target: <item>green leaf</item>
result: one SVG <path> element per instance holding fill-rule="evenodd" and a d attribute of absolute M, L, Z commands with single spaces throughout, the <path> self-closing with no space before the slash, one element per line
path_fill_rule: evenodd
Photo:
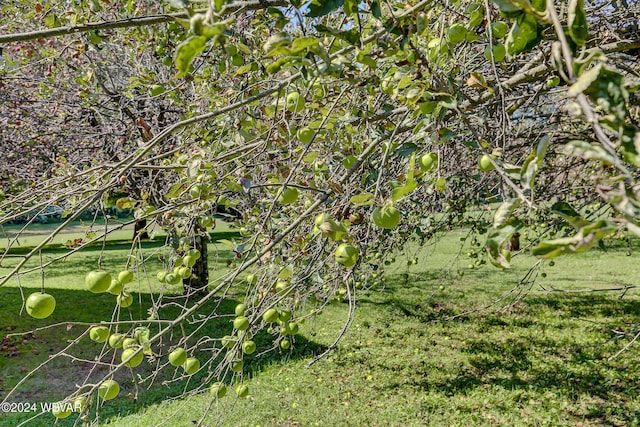
<path fill-rule="evenodd" d="M 199 53 L 203 51 L 206 43 L 206 38 L 201 36 L 191 36 L 183 42 L 178 45 L 175 53 L 174 62 L 181 75 L 185 74 L 188 70 L 193 60 Z"/>
<path fill-rule="evenodd" d="M 225 239 L 221 239 L 216 242 L 219 243 L 231 248 L 233 250 L 237 249 L 236 248 L 236 244 L 229 240 Z"/>
<path fill-rule="evenodd" d="M 177 198 L 185 191 L 185 187 L 183 183 L 179 182 L 177 182 L 171 186 L 165 197 L 169 200 Z"/>
<path fill-rule="evenodd" d="M 576 212 L 571 205 L 564 201 L 560 201 L 551 206 L 551 211 L 555 214 L 562 217 L 564 219 L 577 229 L 589 224 L 589 221 L 581 217 L 581 215 Z"/>
<path fill-rule="evenodd" d="M 216 13 L 221 11 L 224 4 L 225 0 L 214 0 L 214 10 Z"/>
<path fill-rule="evenodd" d="M 519 17 L 513 25 L 506 39 L 505 46 L 509 55 L 514 55 L 531 48 L 539 41 L 538 32 L 538 25 L 535 18 L 530 15 L 524 14 Z"/>
<path fill-rule="evenodd" d="M 584 6 L 584 0 L 569 0 L 568 13 L 568 31 L 569 35 L 576 45 L 583 46 L 588 36 L 588 24 Z"/>
<path fill-rule="evenodd" d="M 518 16 L 523 13 L 522 8 L 518 6 L 513 2 L 509 0 L 493 0 L 494 3 L 498 8 L 500 12 L 503 16 L 513 18 Z"/>
<path fill-rule="evenodd" d="M 569 155 L 578 156 L 584 158 L 584 159 L 601 161 L 612 165 L 615 161 L 614 157 L 606 150 L 602 146 L 593 145 L 585 141 L 573 140 L 565 145 L 565 153 Z"/>
<path fill-rule="evenodd" d="M 372 15 L 376 18 L 378 19 L 382 17 L 382 14 L 380 5 L 379 0 L 373 0 L 370 6 Z"/>
<path fill-rule="evenodd" d="M 567 96 L 574 97 L 585 91 L 595 82 L 599 79 L 603 66 L 602 64 L 599 64 L 585 72 L 579 76 L 578 80 L 571 86 L 567 92 Z"/>
<path fill-rule="evenodd" d="M 417 187 L 417 182 L 414 180 L 408 182 L 404 185 L 400 187 L 393 189 L 391 198 L 394 203 L 398 201 L 407 195 L 413 192 Z"/>
<path fill-rule="evenodd" d="M 337 29 L 331 28 L 324 25 L 319 24 L 315 26 L 315 27 L 318 32 L 330 34 L 336 37 L 346 41 L 351 44 L 356 45 L 360 44 L 360 34 L 356 29 L 346 30 L 342 31 Z"/>
<path fill-rule="evenodd" d="M 316 37 L 312 37 L 302 37 L 295 40 L 293 42 L 291 45 L 290 50 L 292 54 L 307 50 L 309 48 L 314 48 L 319 45 L 319 41 Z"/>
<path fill-rule="evenodd" d="M 309 10 L 306 15 L 308 17 L 320 17 L 326 15 L 342 6 L 343 6 L 344 0 L 313 0 L 308 4 Z"/>
<path fill-rule="evenodd" d="M 372 204 L 373 196 L 373 194 L 369 193 L 361 193 L 359 194 L 354 196 L 350 198 L 350 203 L 351 203 L 357 206 L 362 206 Z"/>
<path fill-rule="evenodd" d="M 123 197 L 125 198 L 121 198 L 116 201 L 116 206 L 120 209 L 124 210 L 133 208 L 137 203 L 137 200 L 133 199 L 129 197 Z"/>
<path fill-rule="evenodd" d="M 493 227 L 499 228 L 506 224 L 509 220 L 513 212 L 521 203 L 521 199 L 517 198 L 514 198 L 504 201 L 499 208 L 495 211 L 493 222 Z"/>
<path fill-rule="evenodd" d="M 618 227 L 610 221 L 604 220 L 600 220 L 592 224 L 582 227 L 575 236 L 558 239 L 542 242 L 532 250 L 532 255 L 546 259 L 550 259 L 568 253 L 582 253 L 590 250 L 598 244 L 605 237 L 617 231 Z"/>
<path fill-rule="evenodd" d="M 62 23 L 59 18 L 55 14 L 51 13 L 46 16 L 45 21 L 45 25 L 50 28 L 56 28 L 62 26 Z"/>
<path fill-rule="evenodd" d="M 344 7 L 343 7 L 345 14 L 349 15 L 350 16 L 356 15 L 358 12 L 358 8 L 359 0 L 344 0 Z"/>

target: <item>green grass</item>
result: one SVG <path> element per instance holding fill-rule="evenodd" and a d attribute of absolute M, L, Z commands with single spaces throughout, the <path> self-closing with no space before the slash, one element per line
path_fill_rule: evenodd
<path fill-rule="evenodd" d="M 544 292 L 540 287 L 575 291 L 590 288 L 609 288 L 635 284 L 640 267 L 626 252 L 640 249 L 638 240 L 629 248 L 616 241 L 607 242 L 608 252 L 594 251 L 579 257 L 560 258 L 554 267 L 545 266 L 539 272 L 546 273 L 529 292 L 529 285 L 516 285 L 536 260 L 516 256 L 513 270 L 501 271 L 485 266 L 467 269 L 467 257 L 451 265 L 451 259 L 458 249 L 460 235 L 455 233 L 421 252 L 419 265 L 406 267 L 407 256 L 397 255 L 381 288 L 358 292 L 358 308 L 351 328 L 335 350 L 307 369 L 307 365 L 333 342 L 348 316 L 347 303 L 330 304 L 317 319 L 306 321 L 292 351 L 276 351 L 246 360 L 245 382 L 250 388 L 250 397 L 238 401 L 231 390 L 228 397 L 212 404 L 204 425 L 245 426 L 422 426 L 640 426 L 639 346 L 633 345 L 619 356 L 610 360 L 633 336 L 620 333 L 633 328 L 640 316 L 640 298 L 634 288 L 621 297 L 621 292 Z M 135 426 L 189 426 L 201 418 L 213 401 L 207 392 L 163 403 L 163 401 L 200 385 L 204 375 L 160 385 L 175 374 L 169 369 L 153 388 L 141 390 L 137 402 L 123 396 L 100 408 L 100 425 Z M 32 367 L 60 342 L 77 335 L 85 326 L 75 326 L 69 331 L 57 327 L 20 344 L 19 358 L 6 358 L 0 353 L 3 395 L 21 375 L 20 367 Z M 75 290 L 71 287 L 57 291 L 64 302 L 51 321 L 78 320 L 89 322 L 109 318 L 113 310 L 112 297 Z M 62 389 L 86 378 L 89 370 L 80 363 L 70 364 L 68 359 L 46 372 L 43 379 L 28 382 L 16 400 L 51 401 L 51 384 Z M 0 288 L 0 314 L 11 313 L 11 327 L 21 332 L 45 323 L 14 315 L 20 296 L 15 288 Z M 199 333 L 216 337 L 226 332 L 224 319 L 208 323 Z M 77 348 L 86 359 L 96 354 L 101 347 L 85 338 Z M 131 373 L 123 373 L 119 379 L 125 393 L 135 393 Z M 255 337 L 260 351 L 273 343 L 267 333 Z M 26 425 L 51 425 L 53 417 L 46 415 Z M 231 313 L 237 301 L 225 300 L 219 312 Z M 14 426 L 21 417 L 0 418 L 0 426 Z M 151 293 L 141 293 L 143 310 L 151 304 Z M 135 371 L 143 377 L 153 369 L 146 363 Z M 78 275 L 59 271 L 60 283 Z M 126 256 L 127 250 L 115 247 L 113 255 Z M 501 298 L 491 309 L 474 312 Z M 73 425 L 73 416 L 58 425 Z M 211 267 L 224 271 L 223 261 Z M 449 274 L 460 269 L 465 275 Z"/>

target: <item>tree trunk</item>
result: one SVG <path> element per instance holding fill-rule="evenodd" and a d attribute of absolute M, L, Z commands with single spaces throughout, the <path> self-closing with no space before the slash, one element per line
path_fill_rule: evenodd
<path fill-rule="evenodd" d="M 208 291 L 207 287 L 209 279 L 208 268 L 208 259 L 207 244 L 209 240 L 209 235 L 206 230 L 196 223 L 194 231 L 195 236 L 194 249 L 197 249 L 201 255 L 192 268 L 192 273 L 190 277 L 184 281 L 184 291 L 186 295 L 198 294 L 205 295 Z"/>
<path fill-rule="evenodd" d="M 139 236 L 140 240 L 148 240 L 149 238 L 148 232 L 146 231 L 146 227 L 147 223 L 146 219 L 141 219 L 137 221 L 136 222 L 134 226 L 134 239 Z"/>

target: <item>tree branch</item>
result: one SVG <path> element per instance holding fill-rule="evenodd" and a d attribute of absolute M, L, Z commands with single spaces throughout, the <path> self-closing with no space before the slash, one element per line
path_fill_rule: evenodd
<path fill-rule="evenodd" d="M 0 44 L 39 39 L 45 39 L 63 36 L 81 32 L 110 29 L 136 27 L 154 25 L 172 21 L 180 18 L 184 19 L 190 16 L 185 12 L 177 12 L 177 13 L 137 17 L 113 21 L 100 22 L 96 22 L 73 26 L 65 26 L 56 28 L 19 33 L 0 35 Z M 236 12 L 239 10 L 261 10 L 269 7 L 286 6 L 290 4 L 285 0 L 256 0 L 234 3 L 226 6 L 220 15 L 228 15 Z M 206 12 L 205 8 L 197 12 Z"/>

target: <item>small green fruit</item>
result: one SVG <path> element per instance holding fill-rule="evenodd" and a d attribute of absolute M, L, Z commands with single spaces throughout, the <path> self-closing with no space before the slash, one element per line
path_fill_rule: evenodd
<path fill-rule="evenodd" d="M 133 301 L 133 297 L 131 294 L 127 293 L 123 293 L 117 296 L 117 304 L 122 308 L 126 308 L 132 305 Z"/>
<path fill-rule="evenodd" d="M 177 348 L 171 352 L 168 357 L 170 364 L 175 367 L 183 365 L 186 361 L 187 359 L 187 355 L 186 351 L 182 348 Z"/>
<path fill-rule="evenodd" d="M 420 168 L 426 172 L 431 171 L 438 166 L 438 157 L 437 153 L 432 152 L 422 155 L 419 160 Z"/>
<path fill-rule="evenodd" d="M 243 369 L 244 364 L 243 360 L 239 359 L 240 360 L 236 360 L 232 361 L 231 366 L 232 371 L 238 373 L 242 371 Z"/>
<path fill-rule="evenodd" d="M 304 127 L 304 128 L 299 129 L 296 134 L 296 136 L 300 142 L 306 144 L 310 142 L 313 137 L 315 133 L 316 132 L 312 129 L 308 127 Z"/>
<path fill-rule="evenodd" d="M 248 318 L 244 316 L 239 316 L 234 319 L 233 325 L 235 329 L 242 331 L 244 331 L 248 329 L 250 324 Z"/>
<path fill-rule="evenodd" d="M 137 340 L 133 338 L 127 337 L 126 339 L 125 337 L 122 343 L 122 348 L 124 349 L 137 348 L 138 346 L 138 342 Z"/>
<path fill-rule="evenodd" d="M 337 248 L 335 252 L 335 258 L 338 263 L 346 267 L 351 267 L 357 263 L 359 256 L 359 251 L 356 247 L 346 243 L 341 243 Z"/>
<path fill-rule="evenodd" d="M 277 321 L 278 319 L 278 311 L 274 308 L 269 308 L 263 315 L 263 319 L 265 322 L 272 323 Z"/>
<path fill-rule="evenodd" d="M 115 398 L 118 394 L 120 390 L 119 384 L 115 381 L 110 379 L 111 380 L 107 380 L 100 384 L 98 391 L 99 391 L 99 395 L 102 400 L 107 401 Z"/>
<path fill-rule="evenodd" d="M 112 278 L 108 272 L 102 271 L 90 271 L 85 277 L 85 283 L 89 291 L 93 293 L 100 293 L 104 292 L 108 290 L 111 284 Z"/>
<path fill-rule="evenodd" d="M 107 291 L 109 293 L 116 296 L 120 294 L 123 290 L 123 284 L 118 279 L 114 278 L 111 280 L 111 284 Z"/>
<path fill-rule="evenodd" d="M 481 171 L 486 172 L 493 170 L 495 168 L 491 160 L 492 160 L 491 156 L 487 154 L 485 154 L 480 157 L 478 164 Z"/>
<path fill-rule="evenodd" d="M 372 213 L 372 221 L 379 227 L 386 229 L 390 229 L 395 228 L 398 224 L 400 220 L 400 212 L 396 208 L 389 204 L 387 204 L 382 207 L 376 207 Z"/>
<path fill-rule="evenodd" d="M 299 112 L 305 109 L 306 103 L 305 99 L 297 92 L 292 92 L 287 95 L 286 102 L 286 109 L 292 112 Z"/>
<path fill-rule="evenodd" d="M 220 382 L 216 382 L 211 385 L 210 389 L 210 393 L 214 396 L 219 399 L 223 398 L 226 394 L 227 393 L 227 389 L 225 384 Z"/>
<path fill-rule="evenodd" d="M 188 375 L 191 375 L 197 372 L 200 368 L 200 364 L 199 360 L 193 357 L 189 358 L 187 358 L 187 359 L 183 365 L 183 367 L 185 371 Z"/>
<path fill-rule="evenodd" d="M 289 204 L 294 203 L 297 199 L 299 195 L 299 194 L 298 190 L 294 187 L 286 187 L 279 196 L 278 201 L 281 204 Z"/>
<path fill-rule="evenodd" d="M 237 396 L 241 398 L 244 398 L 248 396 L 249 394 L 249 390 L 247 385 L 241 384 L 243 385 L 238 385 L 235 390 Z"/>
<path fill-rule="evenodd" d="M 66 402 L 57 402 L 52 405 L 52 412 L 53 416 L 59 419 L 64 419 L 71 415 L 73 407 L 72 403 Z"/>
<path fill-rule="evenodd" d="M 244 316 L 246 309 L 246 305 L 241 303 L 241 304 L 236 305 L 235 310 L 236 317 L 237 316 Z"/>
<path fill-rule="evenodd" d="M 134 278 L 134 273 L 128 270 L 125 270 L 118 273 L 118 279 L 122 284 L 126 284 L 132 282 Z"/>
<path fill-rule="evenodd" d="M 74 399 L 73 406 L 75 412 L 81 413 L 88 409 L 90 401 L 89 401 L 88 397 L 84 395 L 80 395 Z"/>
<path fill-rule="evenodd" d="M 37 319 L 44 319 L 51 315 L 55 309 L 56 303 L 55 298 L 49 294 L 40 292 L 36 292 L 31 294 L 30 294 L 25 303 L 26 310 L 29 315 Z"/>
<path fill-rule="evenodd" d="M 245 354 L 249 355 L 255 352 L 256 350 L 256 345 L 254 341 L 249 340 L 242 343 L 242 349 Z"/>
<path fill-rule="evenodd" d="M 99 343 L 103 343 L 104 342 L 108 339 L 109 335 L 109 328 L 105 326 L 95 326 L 90 329 L 89 334 L 91 340 Z"/>
<path fill-rule="evenodd" d="M 134 368 L 141 364 L 143 360 L 144 356 L 142 352 L 139 348 L 126 348 L 126 346 L 124 350 L 121 355 L 121 361 L 124 362 L 131 357 L 131 359 L 125 363 L 125 366 L 132 368 Z"/>
<path fill-rule="evenodd" d="M 118 333 L 114 333 L 109 336 L 108 342 L 109 346 L 115 349 L 123 347 L 124 341 L 126 337 L 122 334 Z"/>

